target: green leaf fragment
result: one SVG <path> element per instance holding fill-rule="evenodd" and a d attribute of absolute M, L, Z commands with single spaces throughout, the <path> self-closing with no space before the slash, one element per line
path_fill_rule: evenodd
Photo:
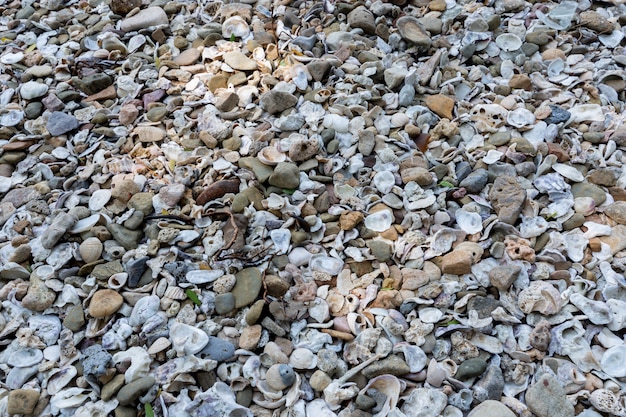
<path fill-rule="evenodd" d="M 193 290 L 189 289 L 188 288 L 185 292 L 188 298 L 197 305 L 201 305 L 201 302 L 198 296 Z"/>

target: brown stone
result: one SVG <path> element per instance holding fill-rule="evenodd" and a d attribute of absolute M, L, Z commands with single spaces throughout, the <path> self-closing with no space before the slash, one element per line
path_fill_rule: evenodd
<path fill-rule="evenodd" d="M 425 101 L 426 106 L 432 111 L 442 118 L 453 119 L 453 111 L 455 103 L 454 99 L 448 96 L 441 94 L 435 94 L 427 97 Z"/>
<path fill-rule="evenodd" d="M 359 224 L 363 221 L 364 217 L 363 213 L 356 211 L 343 211 L 340 216 L 339 223 L 342 230 L 350 230 L 355 228 Z"/>
<path fill-rule="evenodd" d="M 528 91 L 532 90 L 532 84 L 531 80 L 529 76 L 525 74 L 514 74 L 509 81 L 509 87 L 516 89 L 523 89 Z"/>
<path fill-rule="evenodd" d="M 263 327 L 260 325 L 257 324 L 244 328 L 241 333 L 239 340 L 239 348 L 247 350 L 253 350 L 256 348 L 259 341 L 260 340 Z"/>
<path fill-rule="evenodd" d="M 110 289 L 102 289 L 93 294 L 89 307 L 89 314 L 95 318 L 103 318 L 114 314 L 123 305 L 123 297 L 115 291 Z"/>
<path fill-rule="evenodd" d="M 471 272 L 471 267 L 473 263 L 473 256 L 471 252 L 463 250 L 456 250 L 445 255 L 442 259 L 441 265 L 441 269 L 444 274 L 452 274 L 459 275 L 466 274 Z"/>
<path fill-rule="evenodd" d="M 34 410 L 40 396 L 38 391 L 30 389 L 17 389 L 9 392 L 7 406 L 7 413 L 10 415 L 16 415 L 31 414 Z"/>

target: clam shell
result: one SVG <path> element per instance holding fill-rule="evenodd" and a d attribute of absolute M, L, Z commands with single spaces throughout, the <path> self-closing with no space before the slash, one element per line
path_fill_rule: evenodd
<path fill-rule="evenodd" d="M 103 250 L 103 244 L 98 238 L 94 237 L 90 237 L 82 242 L 79 247 L 79 251 L 80 255 L 85 263 L 90 263 L 94 262 L 99 259 L 102 254 Z"/>

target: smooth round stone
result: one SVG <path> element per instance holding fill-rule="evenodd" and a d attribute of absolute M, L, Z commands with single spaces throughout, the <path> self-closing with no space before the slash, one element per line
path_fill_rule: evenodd
<path fill-rule="evenodd" d="M 276 364 L 271 366 L 268 370 L 266 374 L 266 378 L 268 385 L 272 388 L 276 390 L 281 390 L 285 389 L 290 386 L 294 383 L 296 379 L 296 375 L 292 367 L 286 364 Z"/>
<path fill-rule="evenodd" d="M 235 350 L 235 346 L 228 341 L 224 340 L 214 336 L 209 336 L 209 340 L 207 344 L 198 354 L 205 359 L 210 359 L 214 360 L 218 362 L 222 362 L 231 358 L 234 354 Z"/>
<path fill-rule="evenodd" d="M 487 362 L 480 358 L 473 358 L 464 361 L 460 364 L 456 373 L 455 378 L 459 380 L 463 380 L 479 376 L 486 370 L 487 366 Z"/>
<path fill-rule="evenodd" d="M 468 415 L 468 417 L 514 417 L 517 415 L 515 413 L 503 404 L 498 401 L 492 400 L 486 400 L 475 407 Z"/>
<path fill-rule="evenodd" d="M 215 300 L 215 309 L 217 314 L 224 315 L 229 313 L 235 309 L 235 298 L 233 294 L 229 292 L 230 293 L 220 294 L 216 295 Z"/>
<path fill-rule="evenodd" d="M 156 382 L 155 378 L 151 376 L 146 376 L 131 382 L 124 386 L 118 391 L 117 395 L 117 399 L 120 405 L 129 405 L 138 399 L 142 395 L 146 393 L 149 389 L 153 387 Z"/>
<path fill-rule="evenodd" d="M 20 93 L 23 99 L 30 100 L 41 97 L 47 93 L 49 88 L 46 84 L 41 83 L 34 81 L 29 81 L 22 85 L 20 89 Z"/>
<path fill-rule="evenodd" d="M 103 318 L 114 314 L 123 305 L 123 297 L 115 291 L 110 289 L 103 289 L 94 293 L 89 306 L 89 314 L 95 318 Z"/>

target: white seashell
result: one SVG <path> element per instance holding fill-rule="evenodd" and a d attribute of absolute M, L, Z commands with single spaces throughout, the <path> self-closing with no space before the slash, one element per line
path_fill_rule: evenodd
<path fill-rule="evenodd" d="M 334 129 L 338 133 L 347 133 L 349 130 L 349 118 L 335 114 L 327 114 L 324 118 L 323 123 L 324 127 Z"/>
<path fill-rule="evenodd" d="M 99 222 L 101 218 L 101 214 L 94 214 L 85 218 L 78 220 L 74 225 L 68 232 L 76 234 L 85 232 L 89 230 Z"/>
<path fill-rule="evenodd" d="M 499 161 L 500 159 L 504 154 L 505 153 L 495 150 L 492 149 L 487 152 L 487 154 L 482 160 L 485 164 L 490 165 L 495 163 Z"/>
<path fill-rule="evenodd" d="M 372 182 L 379 192 L 383 194 L 387 194 L 391 192 L 392 189 L 395 185 L 395 177 L 393 173 L 388 171 L 383 171 L 377 173 L 372 180 Z"/>
<path fill-rule="evenodd" d="M 340 259 L 320 254 L 315 255 L 311 256 L 309 266 L 312 271 L 324 272 L 330 275 L 336 275 L 340 273 L 344 266 L 344 262 Z"/>
<path fill-rule="evenodd" d="M 273 166 L 285 161 L 287 157 L 285 153 L 279 151 L 276 147 L 272 146 L 267 146 L 257 153 L 257 157 L 261 162 L 267 165 Z"/>
<path fill-rule="evenodd" d="M 98 211 L 102 210 L 109 201 L 110 201 L 112 194 L 110 189 L 101 189 L 97 190 L 91 195 L 88 206 L 90 210 L 94 211 Z"/>
<path fill-rule="evenodd" d="M 516 35 L 509 33 L 505 33 L 498 36 L 495 41 L 498 46 L 503 50 L 509 52 L 516 51 L 521 48 L 522 42 L 520 38 Z"/>
<path fill-rule="evenodd" d="M 152 359 L 144 348 L 136 346 L 134 346 L 125 351 L 118 352 L 112 356 L 113 363 L 117 364 L 130 359 L 131 365 L 124 374 L 126 383 L 129 383 L 137 379 L 147 376 L 150 371 L 150 366 Z"/>
<path fill-rule="evenodd" d="M 125 286 L 128 279 L 128 273 L 123 272 L 121 273 L 112 274 L 108 281 L 108 287 L 115 290 L 121 289 L 121 288 Z"/>
<path fill-rule="evenodd" d="M 187 272 L 186 276 L 186 280 L 191 283 L 198 285 L 201 284 L 211 283 L 219 278 L 224 275 L 224 271 L 220 270 L 192 270 Z"/>
<path fill-rule="evenodd" d="M 250 30 L 249 26 L 243 18 L 239 16 L 232 16 L 224 21 L 222 25 L 222 36 L 226 39 L 230 39 L 234 34 L 234 37 L 239 38 L 243 40 L 247 39 L 250 35 Z"/>
<path fill-rule="evenodd" d="M 605 115 L 602 108 L 599 104 L 580 104 L 568 109 L 571 115 L 569 121 L 574 123 L 586 121 L 597 121 L 601 122 L 605 120 Z"/>
<path fill-rule="evenodd" d="M 69 384 L 73 378 L 77 375 L 77 370 L 73 365 L 68 365 L 64 367 L 57 370 L 53 370 L 48 378 L 46 389 L 49 394 L 54 396 Z"/>
<path fill-rule="evenodd" d="M 170 327 L 170 338 L 172 341 L 173 348 L 175 349 L 179 356 L 188 355 L 192 355 L 201 351 L 209 342 L 209 335 L 201 329 L 181 323 L 177 322 Z"/>
<path fill-rule="evenodd" d="M 135 305 L 132 310 L 129 320 L 129 324 L 134 327 L 143 325 L 149 318 L 153 316 L 159 311 L 160 305 L 160 300 L 158 296 L 154 295 L 140 298 Z"/>
<path fill-rule="evenodd" d="M 573 166 L 560 163 L 556 163 L 552 165 L 552 169 L 564 177 L 568 179 L 577 182 L 581 182 L 585 180 L 584 175 Z"/>
<path fill-rule="evenodd" d="M 459 226 L 465 233 L 470 234 L 475 234 L 480 232 L 483 230 L 482 219 L 479 213 L 473 212 L 469 212 L 461 208 L 455 212 L 456 221 Z"/>
<path fill-rule="evenodd" d="M 601 361 L 602 370 L 608 375 L 612 377 L 619 378 L 626 377 L 626 345 L 619 345 L 611 348 L 604 352 Z"/>
<path fill-rule="evenodd" d="M 534 124 L 536 120 L 534 114 L 525 108 L 519 108 L 512 111 L 508 112 L 506 120 L 508 124 L 517 128 L 522 128 Z"/>
<path fill-rule="evenodd" d="M 40 363 L 43 359 L 43 353 L 41 350 L 33 348 L 24 348 L 16 351 L 11 354 L 8 359 L 7 363 L 12 366 L 17 367 L 29 367 Z"/>
<path fill-rule="evenodd" d="M 102 253 L 103 249 L 103 244 L 98 238 L 94 237 L 90 237 L 82 242 L 79 247 L 79 251 L 80 255 L 85 263 L 90 263 L 94 262 L 99 259 Z"/>
<path fill-rule="evenodd" d="M 275 229 L 271 230 L 269 234 L 272 241 L 276 250 L 276 254 L 287 254 L 289 249 L 291 237 L 291 232 L 287 229 Z"/>
<path fill-rule="evenodd" d="M 611 310 L 604 302 L 592 300 L 578 293 L 575 293 L 570 296 L 570 302 L 582 311 L 589 319 L 593 324 L 602 325 L 610 323 L 612 316 Z"/>
<path fill-rule="evenodd" d="M 394 217 L 390 210 L 380 210 L 380 211 L 370 214 L 364 219 L 364 223 L 367 228 L 373 231 L 378 232 L 383 232 L 391 227 Z"/>
<path fill-rule="evenodd" d="M 294 350 L 290 356 L 289 361 L 289 365 L 298 370 L 314 369 L 317 365 L 318 358 L 311 350 L 303 348 L 299 348 Z"/>
<path fill-rule="evenodd" d="M 17 110 L 13 109 L 4 114 L 0 118 L 0 125 L 7 127 L 17 126 L 24 118 L 24 114 L 21 110 Z"/>

